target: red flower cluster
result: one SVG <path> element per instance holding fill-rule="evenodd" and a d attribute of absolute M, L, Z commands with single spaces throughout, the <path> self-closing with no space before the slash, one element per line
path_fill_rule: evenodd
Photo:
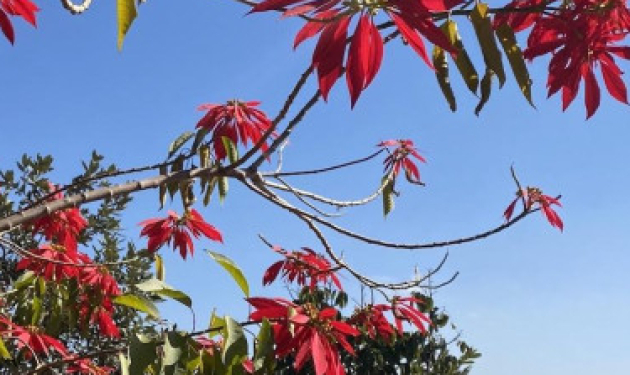
<path fill-rule="evenodd" d="M 56 245 L 43 245 L 38 249 L 29 250 L 30 253 L 35 254 L 38 258 L 28 257 L 20 260 L 16 266 L 17 270 L 29 270 L 49 281 L 60 283 L 67 279 L 76 279 L 81 289 L 79 299 L 82 323 L 86 325 L 90 323 L 97 323 L 102 334 L 111 337 L 119 337 L 120 333 L 112 318 L 114 308 L 111 299 L 121 294 L 117 282 L 105 267 L 96 265 L 90 266 L 93 262 L 88 255 L 79 252 L 73 253 L 67 253 L 64 247 Z"/>
<path fill-rule="evenodd" d="M 624 0 L 612 0 L 604 3 L 593 0 L 576 0 L 563 3 L 559 10 L 549 14 L 525 12 L 499 16 L 495 19 L 495 25 L 505 22 L 518 32 L 534 25 L 527 42 L 527 46 L 523 56 L 530 60 L 543 55 L 552 54 L 549 66 L 549 75 L 547 83 L 549 97 L 561 91 L 563 110 L 570 105 L 578 93 L 580 82 L 584 80 L 585 102 L 588 119 L 595 113 L 600 103 L 600 88 L 594 73 L 595 67 L 599 66 L 602 73 L 604 83 L 611 96 L 623 103 L 628 103 L 626 86 L 621 78 L 622 72 L 614 60 L 615 55 L 624 59 L 630 59 L 630 47 L 616 45 L 630 32 L 630 12 Z M 508 7 L 517 8 L 543 5 L 545 1 L 537 0 L 515 0 Z"/>
<path fill-rule="evenodd" d="M 162 219 L 151 219 L 143 221 L 139 225 L 144 227 L 141 232 L 141 236 L 147 236 L 149 240 L 147 246 L 147 250 L 152 253 L 156 251 L 167 242 L 170 246 L 171 241 L 175 249 L 179 248 L 179 252 L 183 259 L 186 259 L 188 252 L 193 255 L 194 251 L 194 247 L 190 233 L 196 238 L 203 236 L 213 241 L 222 242 L 222 237 L 220 233 L 216 228 L 204 221 L 203 217 L 194 209 L 190 209 L 180 218 L 174 211 L 169 211 L 169 216 Z"/>
<path fill-rule="evenodd" d="M 64 246 L 69 254 L 77 252 L 77 239 L 81 231 L 87 226 L 87 222 L 80 212 L 79 208 L 71 208 L 64 210 L 56 211 L 48 215 L 36 219 L 28 223 L 32 226 L 33 233 L 42 233 L 48 241 L 55 241 Z M 64 196 L 62 192 L 57 192 L 49 201 L 61 200 Z M 58 190 L 58 187 L 49 182 L 49 191 L 52 192 Z"/>
<path fill-rule="evenodd" d="M 222 138 L 226 137 L 232 141 L 235 145 L 240 141 L 245 147 L 250 140 L 254 145 L 261 139 L 263 135 L 271 126 L 271 120 L 268 119 L 265 113 L 256 108 L 261 103 L 256 101 L 242 102 L 237 100 L 233 100 L 224 105 L 210 104 L 204 104 L 198 107 L 199 110 L 205 110 L 209 111 L 200 119 L 196 127 L 206 129 L 212 132 L 213 146 L 216 158 L 219 160 L 226 158 L 227 154 Z M 263 152 L 268 148 L 265 142 L 261 148 Z"/>
<path fill-rule="evenodd" d="M 429 67 L 433 68 L 425 47 L 422 37 L 450 52 L 456 52 L 448 40 L 434 23 L 430 12 L 447 10 L 462 2 L 458 0 L 391 0 L 384 2 L 345 1 L 339 0 L 265 0 L 255 5 L 250 12 L 260 12 L 272 10 L 283 11 L 285 16 L 308 15 L 312 18 L 296 35 L 294 48 L 305 40 L 320 34 L 312 59 L 312 65 L 317 72 L 322 97 L 326 100 L 332 86 L 344 72 L 343 64 L 346 53 L 348 30 L 352 18 L 358 14 L 359 20 L 349 45 L 345 69 L 346 79 L 351 99 L 351 106 L 355 104 L 363 90 L 372 82 L 380 67 L 383 55 L 383 39 L 373 20 L 374 16 L 379 10 L 383 10 L 394 23 L 402 36 Z"/>
<path fill-rule="evenodd" d="M 263 317 L 272 321 L 277 357 L 283 357 L 291 353 L 295 355 L 294 367 L 298 371 L 311 359 L 313 363 L 316 375 L 342 375 L 346 373 L 340 361 L 337 344 L 341 345 L 347 352 L 354 354 L 354 350 L 347 340 L 347 336 L 359 336 L 359 331 L 347 323 L 337 320 L 338 312 L 335 308 L 328 308 L 320 310 L 309 304 L 302 306 L 297 305 L 283 299 L 257 298 L 250 298 L 246 300 L 257 310 L 250 314 L 250 319 L 254 321 L 262 321 Z"/>
<path fill-rule="evenodd" d="M 388 174 L 392 172 L 395 178 L 399 173 L 401 168 L 405 171 L 406 177 L 409 182 L 418 184 L 422 184 L 419 171 L 416 165 L 409 156 L 412 156 L 420 162 L 426 163 L 426 160 L 419 154 L 414 146 L 413 141 L 409 140 L 389 140 L 380 142 L 377 146 L 385 148 L 395 147 L 393 151 L 389 153 L 389 156 L 384 160 L 385 172 Z"/>
<path fill-rule="evenodd" d="M 424 314 L 415 308 L 414 304 L 423 303 L 420 299 L 413 297 L 394 297 L 391 308 L 395 320 L 395 324 L 399 334 L 403 333 L 402 323 L 406 321 L 411 323 L 415 326 L 422 332 L 426 332 L 426 328 L 425 325 L 431 323 L 429 318 Z"/>
<path fill-rule="evenodd" d="M 113 319 L 114 307 L 111 301 L 110 295 L 96 297 L 102 301 L 96 306 L 92 306 L 87 298 L 84 297 L 81 303 L 80 314 L 81 326 L 86 327 L 90 324 L 97 324 L 99 328 L 100 333 L 108 337 L 120 337 L 120 332 Z"/>
<path fill-rule="evenodd" d="M 282 270 L 282 277 L 291 282 L 296 281 L 298 285 L 302 286 L 308 284 L 312 291 L 317 284 L 331 281 L 337 288 L 342 289 L 340 282 L 331 266 L 330 262 L 323 256 L 308 248 L 302 248 L 302 251 L 286 251 L 278 247 L 273 247 L 274 250 L 285 257 L 285 259 L 277 262 L 270 266 L 266 271 L 263 277 L 263 285 L 271 284 Z"/>
<path fill-rule="evenodd" d="M 529 212 L 536 204 L 540 208 L 550 224 L 562 231 L 563 229 L 563 223 L 561 219 L 551 206 L 555 205 L 560 207 L 562 206 L 558 199 L 547 195 L 542 194 L 541 189 L 529 187 L 517 192 L 516 197 L 510 204 L 505 211 L 503 215 L 508 222 L 511 219 L 517 202 L 523 198 L 525 202 L 525 210 Z"/>
<path fill-rule="evenodd" d="M 16 344 L 18 349 L 26 349 L 24 353 L 26 358 L 31 358 L 32 354 L 43 354 L 47 356 L 50 354 L 50 348 L 65 356 L 67 352 L 67 350 L 63 344 L 56 339 L 42 333 L 40 328 L 33 326 L 29 326 L 23 327 L 13 323 L 5 317 L 0 316 L 0 336 L 6 336 L 16 339 Z"/>
<path fill-rule="evenodd" d="M 36 20 L 35 13 L 40 10 L 36 5 L 29 0 L 0 0 L 0 28 L 7 39 L 13 44 L 15 40 L 14 30 L 8 15 L 15 16 L 19 16 L 34 26 L 36 26 Z"/>
<path fill-rule="evenodd" d="M 21 259 L 16 266 L 16 270 L 30 270 L 50 281 L 60 281 L 66 279 L 78 277 L 79 271 L 77 267 L 68 264 L 75 264 L 78 262 L 77 253 L 68 253 L 65 247 L 56 245 L 44 244 L 40 248 L 28 250 L 29 252 L 43 259 L 28 257 Z"/>
<path fill-rule="evenodd" d="M 366 307 L 355 312 L 348 322 L 355 326 L 363 328 L 370 338 L 375 339 L 377 335 L 387 342 L 391 342 L 395 335 L 395 330 L 385 316 L 383 312 L 390 310 L 390 306 L 381 304 L 377 305 L 369 305 Z"/>
<path fill-rule="evenodd" d="M 386 318 L 384 312 L 391 311 L 393 315 L 396 329 L 401 336 L 403 333 L 403 322 L 409 322 L 418 328 L 419 332 L 427 332 L 426 325 L 431 324 L 430 319 L 423 313 L 416 308 L 414 304 L 423 303 L 420 299 L 413 297 L 394 297 L 392 301 L 391 305 L 384 304 L 370 305 L 356 312 L 351 319 L 350 322 L 364 328 L 369 336 L 373 338 L 377 335 L 388 341 L 394 336 L 395 332 L 392 326 Z"/>

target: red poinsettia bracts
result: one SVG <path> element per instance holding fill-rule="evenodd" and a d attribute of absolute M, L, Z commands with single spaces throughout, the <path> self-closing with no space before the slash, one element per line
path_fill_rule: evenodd
<path fill-rule="evenodd" d="M 77 264 L 77 253 L 68 253 L 64 247 L 56 245 L 44 244 L 40 248 L 28 250 L 39 258 L 30 257 L 26 257 L 17 262 L 16 270 L 30 270 L 49 281 L 55 280 L 60 281 L 69 278 L 77 277 L 79 273 L 78 268 L 70 264 Z M 65 264 L 54 263 L 46 260 L 65 263 Z"/>
<path fill-rule="evenodd" d="M 192 256 L 194 252 L 194 247 L 190 233 L 197 239 L 202 235 L 211 240 L 219 242 L 223 242 L 221 234 L 216 228 L 204 221 L 203 217 L 195 209 L 190 209 L 180 218 L 174 211 L 169 211 L 169 216 L 162 219 L 151 219 L 143 221 L 139 225 L 144 227 L 141 232 L 141 236 L 146 236 L 149 238 L 147 250 L 152 253 L 156 251 L 163 245 L 172 243 L 175 249 L 179 249 L 180 254 L 185 260 L 188 253 Z"/>
<path fill-rule="evenodd" d="M 100 333 L 105 336 L 109 337 L 113 337 L 117 338 L 120 337 L 120 332 L 113 319 L 113 306 L 109 300 L 105 300 L 105 303 L 101 306 L 96 307 L 91 313 L 90 322 L 94 324 L 95 323 L 98 325 Z"/>
<path fill-rule="evenodd" d="M 312 59 L 312 66 L 317 73 L 321 95 L 326 100 L 332 87 L 345 71 L 346 79 L 353 108 L 361 93 L 370 85 L 378 72 L 382 61 L 384 40 L 374 21 L 374 15 L 381 9 L 394 22 L 399 32 L 417 54 L 426 62 L 429 67 L 433 68 L 422 38 L 424 38 L 450 52 L 455 53 L 454 49 L 441 31 L 433 23 L 431 12 L 448 10 L 461 2 L 460 0 L 419 0 L 415 1 L 401 0 L 390 0 L 386 2 L 347 2 L 339 0 L 265 0 L 255 5 L 250 12 L 277 11 L 284 11 L 284 16 L 309 15 L 312 19 L 297 33 L 294 44 L 294 48 L 305 40 L 319 35 Z M 356 14 L 359 18 L 349 44 L 347 40 L 351 20 Z M 344 69 L 344 56 L 346 63 Z"/>
<path fill-rule="evenodd" d="M 72 208 L 64 210 L 56 211 L 48 215 L 32 220 L 29 224 L 32 228 L 33 233 L 42 233 L 47 240 L 56 242 L 64 246 L 68 253 L 76 253 L 77 247 L 77 239 L 83 229 L 87 226 L 87 222 L 80 212 L 79 208 Z M 62 192 L 58 192 L 49 201 L 61 200 L 64 196 Z M 49 191 L 53 192 L 59 189 L 53 184 L 49 182 Z"/>
<path fill-rule="evenodd" d="M 423 313 L 416 308 L 413 304 L 423 303 L 420 299 L 413 297 L 394 297 L 392 304 L 392 313 L 393 313 L 397 330 L 402 336 L 403 330 L 403 322 L 408 322 L 414 325 L 423 333 L 427 333 L 426 325 L 431 324 L 430 319 Z"/>
<path fill-rule="evenodd" d="M 43 354 L 47 356 L 50 354 L 50 349 L 52 348 L 60 354 L 65 356 L 67 354 L 67 350 L 63 344 L 58 340 L 43 333 L 39 327 L 33 326 L 29 326 L 23 327 L 12 322 L 7 318 L 0 316 L 0 335 L 12 338 L 16 340 L 17 349 L 24 349 L 24 354 L 26 358 L 30 358 L 33 353 L 38 354 Z"/>
<path fill-rule="evenodd" d="M 515 32 L 523 31 L 533 25 L 536 21 L 542 17 L 542 7 L 549 1 L 545 0 L 514 0 L 505 6 L 506 9 L 520 9 L 524 8 L 529 9 L 533 9 L 540 6 L 540 12 L 531 11 L 515 12 L 505 12 L 496 14 L 494 18 L 494 27 L 496 28 L 505 23 L 509 25 L 513 30 Z"/>
<path fill-rule="evenodd" d="M 104 296 L 111 297 L 117 296 L 121 294 L 117 281 L 110 273 L 106 267 L 102 266 L 96 266 L 94 267 L 81 267 L 79 277 L 82 285 L 92 287 Z M 87 259 L 82 263 L 87 264 L 92 263 L 90 259 L 85 256 Z"/>
<path fill-rule="evenodd" d="M 14 30 L 11 22 L 8 16 L 20 16 L 29 23 L 36 27 L 36 17 L 35 13 L 40 10 L 36 5 L 29 0 L 0 0 L 0 29 L 8 40 L 13 44 L 15 40 Z"/>
<path fill-rule="evenodd" d="M 250 316 L 250 320 L 261 321 L 264 317 L 272 321 L 277 357 L 283 357 L 291 353 L 295 355 L 294 367 L 298 372 L 310 360 L 312 360 L 316 375 L 341 375 L 346 373 L 340 361 L 337 344 L 342 346 L 348 353 L 354 354 L 354 350 L 348 342 L 346 337 L 359 335 L 359 331 L 347 323 L 337 320 L 338 312 L 335 308 L 327 308 L 320 311 L 310 304 L 300 306 L 282 299 L 256 298 L 249 298 L 248 302 L 256 309 Z"/>
<path fill-rule="evenodd" d="M 406 177 L 409 182 L 418 184 L 422 184 L 418 167 L 410 157 L 411 156 L 421 162 L 426 163 L 426 160 L 419 154 L 414 146 L 413 140 L 389 140 L 378 143 L 377 147 L 389 148 L 394 148 L 393 151 L 390 151 L 388 157 L 384 160 L 385 170 L 386 174 L 393 173 L 394 179 L 398 174 L 402 168 L 405 172 Z"/>
<path fill-rule="evenodd" d="M 213 147 L 216 159 L 221 160 L 225 158 L 227 154 L 222 138 L 226 137 L 236 145 L 240 142 L 245 146 L 251 141 L 253 145 L 259 142 L 265 132 L 271 127 L 272 123 L 265 113 L 258 109 L 260 102 L 254 101 L 245 102 L 234 100 L 223 105 L 213 104 L 204 104 L 198 107 L 198 110 L 208 111 L 198 123 L 196 127 L 206 129 L 212 132 Z M 268 148 L 265 142 L 261 148 L 263 152 Z"/>
<path fill-rule="evenodd" d="M 263 277 L 263 285 L 271 284 L 277 277 L 282 270 L 282 277 L 291 282 L 295 282 L 299 285 L 303 286 L 308 284 L 312 291 L 318 284 L 330 281 L 341 290 L 342 286 L 329 261 L 323 256 L 308 248 L 302 248 L 302 251 L 286 251 L 278 247 L 273 247 L 274 250 L 285 257 L 284 260 L 276 262 L 267 269 Z"/>
<path fill-rule="evenodd" d="M 563 222 L 559 216 L 552 207 L 554 205 L 561 207 L 562 205 L 558 199 L 547 195 L 542 194 L 541 190 L 537 188 L 527 187 L 527 188 L 517 192 L 516 197 L 507 207 L 503 215 L 508 222 L 511 219 L 516 205 L 519 200 L 524 199 L 525 203 L 525 210 L 528 211 L 532 209 L 536 206 L 540 208 L 543 213 L 550 224 L 562 231 L 563 229 Z"/>
<path fill-rule="evenodd" d="M 378 336 L 387 342 L 391 342 L 395 335 L 395 330 L 385 316 L 383 312 L 391 310 L 390 306 L 379 304 L 381 305 L 369 305 L 366 307 L 355 312 L 348 322 L 355 326 L 360 327 L 365 330 L 365 331 L 370 338 L 374 339 Z"/>
<path fill-rule="evenodd" d="M 630 60 L 630 47 L 617 45 L 630 31 L 630 14 L 625 1 L 611 1 L 606 7 L 602 7 L 600 2 L 589 0 L 581 0 L 568 3 L 552 15 L 545 15 L 535 21 L 535 25 L 530 34 L 524 56 L 530 60 L 546 54 L 552 54 L 549 66 L 549 75 L 547 83 L 549 97 L 561 91 L 563 110 L 571 104 L 577 95 L 580 83 L 584 82 L 584 98 L 588 119 L 596 112 L 600 103 L 600 88 L 594 73 L 596 66 L 600 68 L 605 86 L 612 97 L 623 103 L 628 103 L 627 89 L 621 78 L 622 72 L 615 61 L 614 56 Z"/>

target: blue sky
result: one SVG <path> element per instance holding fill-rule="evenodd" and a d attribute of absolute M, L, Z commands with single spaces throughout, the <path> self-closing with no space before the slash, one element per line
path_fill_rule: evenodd
<path fill-rule="evenodd" d="M 451 72 L 460 110 L 451 114 L 431 73 L 413 52 L 398 41 L 387 46 L 382 70 L 351 112 L 344 80 L 337 83 L 327 104 L 319 103 L 295 133 L 285 153 L 285 171 L 326 166 L 372 153 L 381 139 L 412 138 L 429 163 L 421 166 L 425 189 L 402 183 L 395 212 L 383 220 L 380 204 L 348 211 L 338 222 L 358 231 L 393 241 L 421 242 L 463 237 L 496 226 L 515 191 L 508 169 L 513 163 L 523 183 L 542 187 L 549 195 L 562 194 L 564 234 L 550 227 L 541 215 L 533 215 L 512 229 L 478 243 L 450 248 L 450 260 L 436 282 L 459 270 L 457 282 L 437 292 L 437 303 L 445 307 L 467 341 L 483 353 L 472 374 L 499 375 L 625 373 L 630 364 L 625 348 L 630 334 L 626 319 L 630 313 L 627 288 L 630 268 L 627 187 L 630 182 L 628 109 L 605 95 L 599 112 L 587 122 L 581 94 L 567 113 L 561 113 L 559 97 L 545 100 L 545 62 L 530 64 L 536 110 L 529 107 L 511 78 L 501 91 L 496 90 L 479 118 L 472 113 L 476 102 L 453 71 Z M 292 51 L 292 39 L 301 22 L 270 14 L 246 16 L 243 5 L 224 1 L 181 1 L 176 5 L 153 1 L 144 4 L 120 54 L 116 49 L 115 3 L 100 1 L 82 16 L 70 16 L 55 2 L 42 2 L 37 31 L 17 20 L 17 45 L 0 42 L 0 131 L 0 167 L 10 167 L 22 153 L 50 153 L 56 157 L 56 182 L 65 182 L 80 169 L 79 161 L 95 149 L 123 168 L 162 160 L 169 142 L 180 133 L 193 128 L 201 114 L 194 109 L 200 104 L 237 98 L 263 101 L 262 108 L 273 116 L 310 59 L 312 42 Z M 318 245 L 315 238 L 297 221 L 233 183 L 226 203 L 204 209 L 205 217 L 224 232 L 225 245 L 199 244 L 227 254 L 242 266 L 257 294 L 282 294 L 282 288 L 263 290 L 258 283 L 266 265 L 276 259 L 257 238 L 258 233 L 287 248 Z M 191 262 L 168 255 L 167 281 L 192 295 L 199 323 L 204 325 L 212 309 L 243 317 L 247 309 L 230 279 L 200 251 Z M 384 281 L 410 277 L 416 264 L 421 269 L 435 267 L 445 250 L 411 252 L 377 248 L 329 234 L 334 246 L 357 268 Z M 299 186 L 342 198 L 357 198 L 372 191 L 378 182 L 382 168 L 378 160 L 340 173 L 291 180 Z M 137 240 L 139 220 L 159 215 L 155 193 L 141 194 L 125 219 L 130 240 Z M 164 313 L 185 326 L 190 322 L 186 311 L 168 304 Z M 312 79 L 301 102 L 314 90 Z M 351 279 L 345 278 L 349 290 L 356 290 Z M 473 52 L 474 39 L 464 40 Z M 482 62 L 473 54 L 478 68 Z"/>

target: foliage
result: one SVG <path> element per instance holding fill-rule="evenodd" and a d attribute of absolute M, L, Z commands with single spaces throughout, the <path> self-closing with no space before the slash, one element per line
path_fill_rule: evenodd
<path fill-rule="evenodd" d="M 50 156 L 23 157 L 15 170 L 0 170 L 0 245 L 2 249 L 0 297 L 0 372 L 11 373 L 156 374 L 371 374 L 467 374 L 479 353 L 458 337 L 447 338 L 448 315 L 433 304 L 432 291 L 436 287 L 429 282 L 446 260 L 423 277 L 395 283 L 383 283 L 361 273 L 343 260 L 323 232 L 322 227 L 360 242 L 392 248 L 416 250 L 461 245 L 501 232 L 539 210 L 551 226 L 563 231 L 564 224 L 554 207 L 561 207 L 560 198 L 545 194 L 537 187 L 523 186 L 512 169 L 517 195 L 504 212 L 505 222 L 473 236 L 428 243 L 397 243 L 385 241 L 340 227 L 322 207 L 347 208 L 364 205 L 382 197 L 384 216 L 392 213 L 402 170 L 413 187 L 423 186 L 419 162 L 427 163 L 409 138 L 379 142 L 379 151 L 362 158 L 319 169 L 283 172 L 281 154 L 288 138 L 319 99 L 326 100 L 335 83 L 345 75 L 352 107 L 374 80 L 384 59 L 384 45 L 398 38 L 411 48 L 434 73 L 450 109 L 457 109 L 456 95 L 450 84 L 450 59 L 470 91 L 480 99 L 474 113 L 478 114 L 489 99 L 495 79 L 501 88 L 507 80 L 504 56 L 524 97 L 532 105 L 530 76 L 525 61 L 549 55 L 548 95 L 561 93 L 564 110 L 572 103 L 584 81 L 586 117 L 594 115 L 602 98 L 595 73 L 599 67 L 607 92 L 620 102 L 627 103 L 627 94 L 617 59 L 630 59 L 630 48 L 619 44 L 630 30 L 630 13 L 624 0 L 579 0 L 567 1 L 516 0 L 498 9 L 479 1 L 437 0 L 339 1 L 267 0 L 257 3 L 239 0 L 251 8 L 250 13 L 273 11 L 306 21 L 294 40 L 295 48 L 308 38 L 317 38 L 311 64 L 297 81 L 276 116 L 267 116 L 259 101 L 232 100 L 222 104 L 204 104 L 198 108 L 205 113 L 197 123 L 172 142 L 162 163 L 123 170 L 102 164 L 103 158 L 95 152 L 83 166 L 84 172 L 66 185 L 55 185 L 50 176 L 53 160 Z M 224 241 L 220 230 L 207 222 L 197 207 L 210 205 L 215 191 L 221 202 L 228 197 L 230 180 L 303 222 L 320 244 L 290 251 L 262 240 L 282 258 L 267 269 L 262 281 L 266 285 L 282 279 L 297 296 L 291 298 L 250 296 L 249 282 L 239 267 L 226 254 L 208 253 L 240 287 L 250 307 L 249 321 L 239 322 L 228 316 L 213 316 L 207 329 L 187 333 L 161 321 L 156 303 L 170 298 L 192 309 L 192 298 L 164 282 L 164 262 L 157 252 L 168 245 L 185 259 L 193 258 L 196 240 Z M 283 179 L 296 175 L 322 174 L 372 160 L 383 155 L 384 171 L 374 193 L 360 200 L 342 201 L 299 188 Z M 169 199 L 180 199 L 184 211 L 142 221 L 139 235 L 148 241 L 138 245 L 126 241 L 120 222 L 133 193 L 156 188 L 161 209 Z M 12 44 L 15 39 L 11 17 L 20 17 L 35 26 L 36 5 L 29 0 L 0 0 L 0 29 Z M 118 0 L 118 48 L 138 15 L 140 1 Z M 470 58 L 457 25 L 469 22 L 483 60 L 482 77 Z M 362 301 L 350 307 L 339 274 L 349 276 L 372 294 L 369 303 Z M 292 111 L 310 75 L 316 75 L 318 90 L 304 105 Z M 85 12 L 91 2 L 62 1 L 73 14 Z M 152 176 L 125 182 L 113 180 L 147 171 L 155 172 Z M 276 171 L 260 172 L 261 164 L 275 159 L 278 163 Z M 525 49 L 519 48 L 517 34 L 527 31 Z M 156 268 L 155 277 L 148 271 L 153 263 Z M 425 42 L 434 45 L 431 54 Z"/>

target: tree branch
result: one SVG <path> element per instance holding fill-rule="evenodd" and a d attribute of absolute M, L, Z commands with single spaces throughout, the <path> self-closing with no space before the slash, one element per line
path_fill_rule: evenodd
<path fill-rule="evenodd" d="M 0 233 L 10 230 L 19 225 L 24 224 L 32 220 L 52 213 L 57 211 L 79 206 L 83 204 L 117 196 L 144 190 L 153 189 L 165 184 L 173 183 L 204 176 L 229 176 L 231 172 L 213 167 L 202 168 L 190 169 L 171 173 L 167 175 L 160 175 L 109 187 L 101 188 L 67 197 L 28 209 L 19 212 L 7 217 L 0 219 Z"/>

